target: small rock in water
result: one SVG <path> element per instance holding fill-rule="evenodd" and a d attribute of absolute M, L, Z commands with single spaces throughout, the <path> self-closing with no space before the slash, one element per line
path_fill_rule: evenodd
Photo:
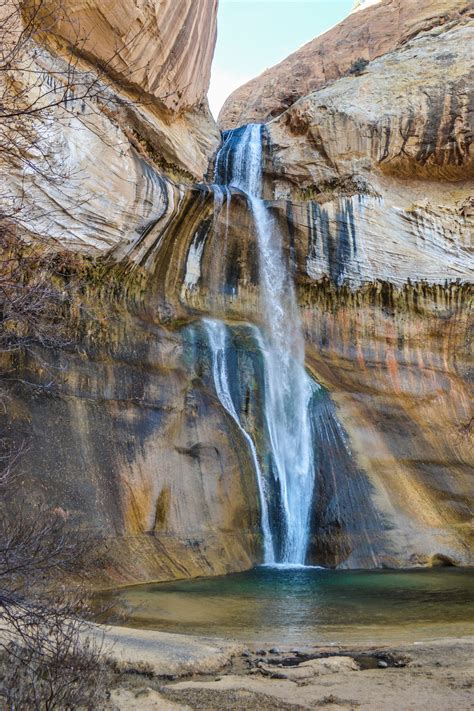
<path fill-rule="evenodd" d="M 267 650 L 260 649 L 262 650 L 258 650 L 257 649 L 256 654 L 260 656 L 265 656 L 267 652 L 265 651 Z"/>
<path fill-rule="evenodd" d="M 379 660 L 378 665 L 379 668 L 388 668 L 388 664 L 387 662 L 383 660 Z"/>
<path fill-rule="evenodd" d="M 281 652 L 278 648 L 274 647 L 269 650 L 271 654 L 277 655 L 281 654 Z"/>
<path fill-rule="evenodd" d="M 243 651 L 245 652 L 242 652 L 241 656 L 247 658 L 251 656 L 251 653 L 247 651 Z"/>

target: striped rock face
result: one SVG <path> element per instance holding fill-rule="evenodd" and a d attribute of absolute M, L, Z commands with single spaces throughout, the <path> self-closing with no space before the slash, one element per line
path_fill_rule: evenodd
<path fill-rule="evenodd" d="M 26 103 L 52 104 L 31 127 L 38 135 L 37 170 L 62 175 L 61 184 L 38 179 L 35 173 L 9 164 L 7 154 L 0 155 L 0 171 L 5 174 L 11 199 L 26 201 L 24 225 L 34 235 L 63 244 L 67 248 L 91 254 L 103 254 L 111 249 L 122 247 L 132 241 L 151 217 L 165 216 L 173 207 L 174 187 L 160 178 L 163 172 L 176 183 L 190 183 L 203 179 L 220 140 L 220 134 L 208 108 L 206 96 L 216 35 L 216 0 L 88 2 L 41 0 L 39 15 L 31 15 L 38 7 L 36 0 L 22 1 L 23 16 L 17 9 L 16 0 L 2 4 L 2 12 L 18 26 L 7 35 L 12 42 L 33 17 L 34 32 L 9 70 L 2 73 L 1 82 L 12 82 Z M 73 68 L 68 105 L 62 100 L 68 59 Z"/>
<path fill-rule="evenodd" d="M 141 94 L 157 99 L 174 113 L 198 106 L 207 96 L 217 28 L 217 0 L 123 0 L 102 2 L 95 0 L 84 2 L 77 0 L 47 0 L 41 3 L 41 12 L 44 17 L 43 28 L 47 39 L 56 42 L 63 40 L 72 45 L 93 64 L 106 63 L 107 69 L 119 82 L 136 87 Z M 25 16 L 37 7 L 37 0 L 23 0 Z"/>

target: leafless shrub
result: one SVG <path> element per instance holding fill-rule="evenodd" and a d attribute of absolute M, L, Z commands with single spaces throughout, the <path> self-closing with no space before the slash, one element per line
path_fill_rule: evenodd
<path fill-rule="evenodd" d="M 76 630 L 71 623 L 66 630 L 65 622 L 61 619 L 56 631 L 53 627 L 52 639 L 45 652 L 44 643 L 45 634 L 41 627 L 36 626 L 37 634 L 33 644 L 24 645 L 13 642 L 7 647 L 4 657 L 4 675 L 0 682 L 0 697 L 8 709 L 34 709 L 38 711 L 74 709 L 98 709 L 104 706 L 106 698 L 104 681 L 106 677 L 106 668 L 99 651 L 88 638 L 84 643 L 80 642 Z"/>
<path fill-rule="evenodd" d="M 15 238 L 12 231 L 0 231 L 0 353 L 12 352 L 35 343 L 45 347 L 58 346 L 62 343 L 60 318 L 61 309 L 70 297 L 71 293 L 61 280 L 62 257 L 44 249 L 43 244 L 26 244 Z"/>
<path fill-rule="evenodd" d="M 63 257 L 45 249 L 41 242 L 34 244 L 25 243 L 15 237 L 15 226 L 3 230 L 0 222 L 0 426 L 8 423 L 9 386 L 18 378 L 17 362 L 19 355 L 29 351 L 36 351 L 36 358 L 40 357 L 37 349 L 64 347 L 68 341 L 65 321 L 62 317 L 71 301 L 73 294 L 80 286 L 80 281 L 66 280 L 63 275 L 66 267 Z M 8 483 L 12 485 L 16 466 L 29 445 L 26 439 L 13 443 L 4 430 L 0 435 L 0 489 Z M 55 376 L 45 363 L 43 370 L 51 375 L 51 384 Z"/>
<path fill-rule="evenodd" d="M 103 656 L 103 640 L 87 620 L 92 616 L 86 588 L 80 585 L 69 591 L 62 582 L 65 576 L 72 577 L 82 570 L 84 557 L 88 554 L 90 542 L 72 535 L 66 525 L 67 515 L 62 510 L 33 512 L 17 510 L 14 516 L 3 516 L 0 528 L 0 703 L 9 709 L 95 709 L 100 708 L 105 696 L 107 669 Z"/>
<path fill-rule="evenodd" d="M 107 670 L 102 654 L 102 641 L 100 636 L 92 636 L 90 625 L 81 617 L 89 611 L 78 600 L 76 592 L 73 596 L 58 593 L 48 602 L 41 598 L 26 602 L 17 599 L 14 604 L 3 605 L 3 612 L 0 616 L 3 652 L 0 656 L 0 698 L 9 709 L 75 709 L 80 708 L 97 709 L 105 699 Z"/>

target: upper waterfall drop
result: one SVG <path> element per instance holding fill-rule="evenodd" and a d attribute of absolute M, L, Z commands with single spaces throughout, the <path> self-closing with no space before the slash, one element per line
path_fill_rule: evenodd
<path fill-rule="evenodd" d="M 310 403 L 316 386 L 306 373 L 304 361 L 304 341 L 294 285 L 285 258 L 279 226 L 262 198 L 262 149 L 263 125 L 252 124 L 228 132 L 216 161 L 215 181 L 245 192 L 253 216 L 257 238 L 259 261 L 259 281 L 262 301 L 261 328 L 255 327 L 255 340 L 263 356 L 264 372 L 264 411 L 266 432 L 268 441 L 271 478 L 275 486 L 275 492 L 264 491 L 265 496 L 273 495 L 278 499 L 279 520 L 269 522 L 280 529 L 278 550 L 272 540 L 276 563 L 304 565 L 309 537 L 310 514 L 314 484 L 314 458 Z"/>
<path fill-rule="evenodd" d="M 261 198 L 262 188 L 262 142 L 263 126 L 259 124 L 250 124 L 246 126 L 226 132 L 224 142 L 217 156 L 215 172 L 215 184 L 221 184 L 240 189 L 249 196 Z"/>

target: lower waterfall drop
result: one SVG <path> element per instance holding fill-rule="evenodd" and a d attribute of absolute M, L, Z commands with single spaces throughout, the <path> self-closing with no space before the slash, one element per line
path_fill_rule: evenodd
<path fill-rule="evenodd" d="M 272 532 L 269 523 L 267 495 L 265 493 L 265 485 L 255 445 L 251 437 L 242 426 L 233 402 L 230 390 L 226 356 L 227 344 L 227 327 L 223 322 L 204 318 L 204 324 L 207 334 L 212 360 L 212 371 L 215 389 L 219 399 L 224 408 L 233 419 L 247 442 L 250 450 L 256 475 L 260 499 L 264 554 L 264 564 L 275 564 L 275 557 Z"/>
<path fill-rule="evenodd" d="M 276 221 L 262 198 L 262 125 L 251 124 L 245 127 L 228 132 L 216 162 L 215 182 L 237 188 L 245 194 L 254 219 L 258 246 L 260 291 L 263 307 L 262 312 L 263 328 L 254 328 L 255 339 L 263 356 L 265 385 L 264 411 L 270 458 L 271 477 L 278 489 L 275 494 L 279 502 L 280 545 L 274 551 L 274 562 L 286 565 L 304 565 L 308 545 L 311 507 L 315 475 L 310 403 L 316 386 L 307 374 L 305 368 L 304 340 L 293 281 L 285 262 L 281 234 Z M 264 508 L 267 522 L 262 524 L 264 538 L 271 536 L 273 549 L 276 537 L 272 532 L 267 501 Z M 272 492 L 262 488 L 262 497 L 272 497 Z"/>

